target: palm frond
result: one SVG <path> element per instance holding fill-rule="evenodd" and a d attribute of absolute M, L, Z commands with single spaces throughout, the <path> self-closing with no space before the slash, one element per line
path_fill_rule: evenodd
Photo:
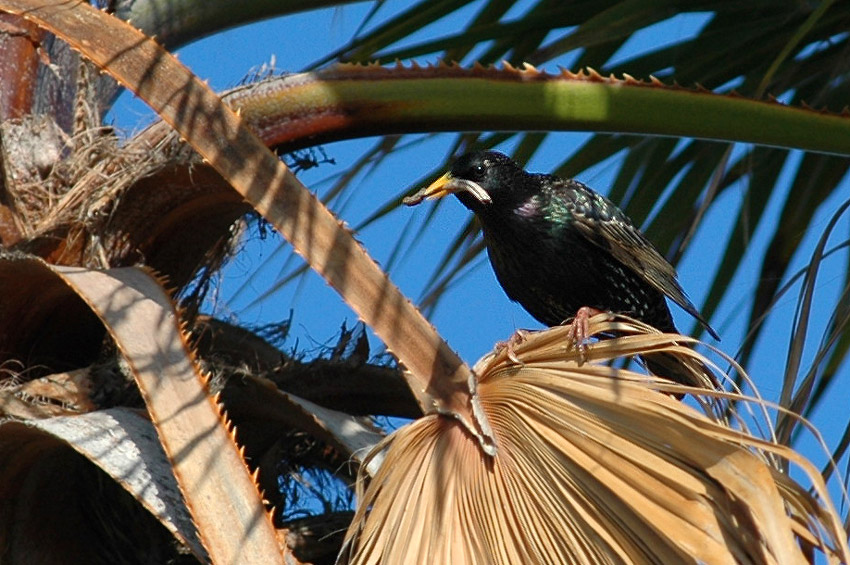
<path fill-rule="evenodd" d="M 713 393 L 602 365 L 603 361 L 659 349 L 702 362 L 693 369 L 704 372 L 712 363 L 682 344 L 685 337 L 646 332 L 647 328 L 598 316 L 592 320 L 592 331 L 628 330 L 635 334 L 588 345 L 588 363 L 582 364 L 563 327 L 528 334 L 482 358 L 473 370 L 480 378 L 477 392 L 498 444 L 498 454 L 489 458 L 456 420 L 433 414 L 402 428 L 377 448 L 385 451 L 385 461 L 364 492 L 348 535 L 344 561 L 350 563 L 788 563 L 807 562 L 811 548 L 835 563 L 850 557 L 841 525 L 815 467 L 785 446 L 757 438 L 659 392 L 690 392 L 714 399 Z M 810 483 L 811 492 L 779 470 L 775 462 L 795 464 Z"/>

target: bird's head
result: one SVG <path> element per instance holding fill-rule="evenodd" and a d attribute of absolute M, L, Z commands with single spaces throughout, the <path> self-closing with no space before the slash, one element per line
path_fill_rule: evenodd
<path fill-rule="evenodd" d="M 518 188 L 525 184 L 516 180 L 526 174 L 520 166 L 504 154 L 493 151 L 478 151 L 465 154 L 454 163 L 450 171 L 414 195 L 405 199 L 405 204 L 414 205 L 425 199 L 441 198 L 449 194 L 455 194 L 464 205 L 475 213 L 486 213 L 489 208 L 503 208 L 520 200 L 523 195 L 517 194 Z"/>

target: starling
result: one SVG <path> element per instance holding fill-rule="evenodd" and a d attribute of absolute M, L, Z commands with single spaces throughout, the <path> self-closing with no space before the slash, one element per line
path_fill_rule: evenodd
<path fill-rule="evenodd" d="M 476 215 L 481 225 L 489 257 L 498 280 L 508 296 L 521 305 L 535 318 L 546 326 L 558 325 L 571 318 L 583 318 L 585 325 L 588 314 L 594 310 L 626 314 L 665 332 L 677 332 L 665 296 L 669 298 L 698 320 L 716 340 L 717 335 L 687 297 L 678 282 L 675 270 L 615 204 L 578 181 L 545 174 L 528 173 L 506 155 L 491 150 L 465 154 L 459 158 L 444 176 L 405 201 L 410 206 L 428 198 L 439 198 L 452 193 Z M 657 353 L 645 361 L 652 373 L 686 384 L 694 384 L 685 370 L 678 371 L 676 357 Z"/>

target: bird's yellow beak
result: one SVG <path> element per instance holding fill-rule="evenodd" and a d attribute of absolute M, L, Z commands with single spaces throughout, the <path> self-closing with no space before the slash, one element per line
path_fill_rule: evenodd
<path fill-rule="evenodd" d="M 481 186 L 474 182 L 464 179 L 458 179 L 452 176 L 449 171 L 428 186 L 422 189 L 413 195 L 405 198 L 403 201 L 406 205 L 410 206 L 418 204 L 426 199 L 438 199 L 452 193 L 464 191 L 468 192 L 483 203 L 490 203 L 491 199 Z"/>
<path fill-rule="evenodd" d="M 457 183 L 454 182 L 454 178 L 449 171 L 447 172 L 424 189 L 420 191 L 423 198 L 430 199 L 437 199 L 442 198 L 458 189 Z"/>
<path fill-rule="evenodd" d="M 412 206 L 418 204 L 426 199 L 437 199 L 442 198 L 452 192 L 451 188 L 453 179 L 449 171 L 428 186 L 420 190 L 413 195 L 403 198 L 404 205 Z"/>

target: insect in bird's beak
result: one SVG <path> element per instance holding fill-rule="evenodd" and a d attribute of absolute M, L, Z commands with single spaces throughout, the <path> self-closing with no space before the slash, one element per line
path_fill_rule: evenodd
<path fill-rule="evenodd" d="M 420 190 L 412 196 L 405 197 L 403 201 L 405 205 L 412 206 L 418 204 L 426 199 L 438 199 L 452 193 L 461 192 L 467 192 L 484 204 L 492 203 L 492 199 L 480 185 L 470 180 L 455 178 L 450 173 L 446 173 L 427 187 Z"/>

